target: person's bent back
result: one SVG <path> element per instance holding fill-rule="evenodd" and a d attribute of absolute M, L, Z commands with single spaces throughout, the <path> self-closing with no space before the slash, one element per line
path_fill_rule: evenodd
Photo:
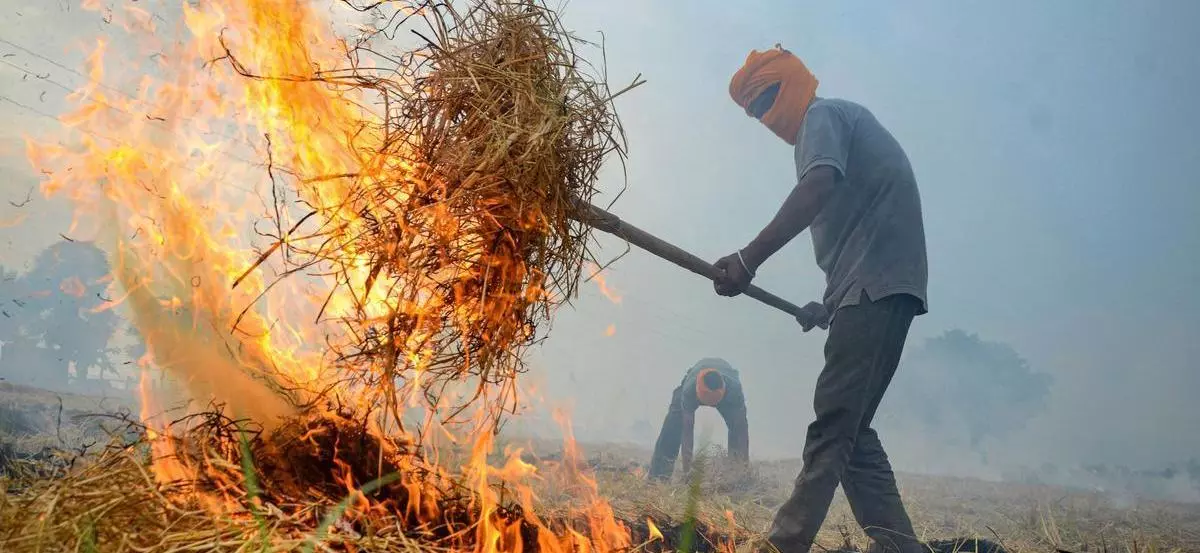
<path fill-rule="evenodd" d="M 657 440 L 652 458 L 649 476 L 653 479 L 668 479 L 672 475 L 677 457 L 681 454 L 684 473 L 690 471 L 694 447 L 695 412 L 701 405 L 716 408 L 722 417 L 728 429 L 728 440 L 727 447 L 730 457 L 741 462 L 749 462 L 749 442 L 746 404 L 738 371 L 722 358 L 707 358 L 701 360 L 688 370 L 679 386 L 673 390 L 669 407 Z"/>

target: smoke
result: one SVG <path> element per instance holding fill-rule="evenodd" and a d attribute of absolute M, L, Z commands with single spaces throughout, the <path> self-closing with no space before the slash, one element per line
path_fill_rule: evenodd
<path fill-rule="evenodd" d="M 899 369 L 886 399 L 887 420 L 880 424 L 897 423 L 939 436 L 942 445 L 957 449 L 965 448 L 981 453 L 984 441 L 1005 439 L 1026 426 L 1030 420 L 1045 411 L 1053 380 L 1048 373 L 1036 370 L 1009 344 L 985 340 L 976 335 L 957 328 L 922 343 L 908 354 Z"/>
<path fill-rule="evenodd" d="M 226 406 L 234 417 L 251 419 L 269 428 L 272 423 L 294 413 L 292 405 L 273 390 L 268 383 L 252 377 L 251 373 L 266 374 L 266 367 L 256 365 L 254 361 L 235 354 L 242 346 L 218 331 L 217 320 L 202 311 L 178 312 L 162 305 L 146 286 L 138 286 L 136 280 L 128 270 L 122 270 L 120 280 L 129 292 L 127 300 L 132 320 L 146 344 L 154 364 L 187 390 L 187 398 L 203 401 L 207 399 Z"/>
<path fill-rule="evenodd" d="M 1098 493 L 1106 497 L 1114 507 L 1128 508 L 1145 499 L 1153 499 L 1184 503 L 1200 503 L 1200 462 L 1193 460 L 1186 463 L 1176 463 L 1158 470 L 1135 470 L 1125 466 L 1115 466 L 1103 464 L 1087 464 L 1062 467 L 1049 463 L 1044 463 L 1038 467 L 1020 467 L 1005 472 L 1002 480 L 1012 482 L 1053 485 Z"/>
<path fill-rule="evenodd" d="M 207 274 L 207 268 L 176 253 L 164 253 L 160 259 L 143 258 L 133 243 L 110 233 L 110 260 L 117 280 L 126 295 L 124 304 L 156 367 L 187 392 L 184 400 L 222 404 L 234 418 L 250 418 L 268 429 L 285 417 L 295 413 L 294 403 L 288 401 L 271 378 L 274 373 L 260 347 L 247 332 L 231 331 L 233 316 L 228 310 L 228 303 L 217 299 L 228 293 L 214 284 L 224 281 L 216 275 Z M 163 215 L 168 228 L 187 225 L 186 216 L 177 209 L 165 209 Z M 164 404 L 166 397 L 143 398 L 144 403 Z M 114 223 L 106 228 L 117 229 L 115 213 L 108 210 L 107 217 Z M 180 275 L 193 276 L 186 284 Z"/>

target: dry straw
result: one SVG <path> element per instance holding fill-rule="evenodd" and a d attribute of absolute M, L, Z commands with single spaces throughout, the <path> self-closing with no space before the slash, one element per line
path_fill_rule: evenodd
<path fill-rule="evenodd" d="M 0 551 L 192 551 L 196 552 L 237 551 L 271 552 L 294 551 L 489 551 L 477 541 L 482 514 L 478 491 L 462 486 L 458 477 L 428 463 L 402 443 L 381 443 L 363 434 L 351 421 L 332 418 L 309 418 L 303 425 L 265 436 L 246 424 L 212 412 L 178 424 L 192 427 L 184 438 L 157 438 L 171 443 L 169 457 L 164 457 L 162 442 L 115 443 L 73 470 L 54 478 L 11 478 L 0 482 L 9 488 L 0 497 Z M 574 466 L 548 464 L 542 467 L 548 478 L 534 492 L 553 496 L 556 491 L 568 495 L 536 506 L 538 518 L 527 516 L 525 501 L 505 500 L 486 515 L 511 543 L 498 544 L 500 551 L 545 552 L 549 543 L 553 551 L 577 551 L 573 536 L 589 536 L 594 515 L 588 505 L 572 504 L 576 496 L 566 492 L 580 478 Z M 652 532 L 643 512 L 616 516 L 629 534 L 628 549 L 650 552 L 669 551 L 681 542 L 684 525 L 671 524 L 665 514 L 655 513 L 658 524 Z M 153 458 L 159 465 L 181 462 L 194 477 L 164 484 L 151 467 Z M 711 551 L 721 529 L 701 524 L 697 551 Z M 499 498 L 519 496 L 494 482 Z"/>
<path fill-rule="evenodd" d="M 333 179 L 349 182 L 337 205 L 317 205 L 295 225 L 278 218 L 278 243 L 264 251 L 252 269 L 278 253 L 289 267 L 284 277 L 318 269 L 337 278 L 341 292 L 352 291 L 357 312 L 339 315 L 350 339 L 331 344 L 349 387 L 356 392 L 353 403 L 310 389 L 311 409 L 267 436 L 250 433 L 215 410 L 183 424 L 182 439 L 159 437 L 176 458 L 156 463 L 159 470 L 175 462 L 190 478 L 165 486 L 153 473 L 146 441 L 113 448 L 64 475 L 9 489 L 0 505 L 0 544 L 15 551 L 249 551 L 329 548 L 332 533 L 338 550 L 400 551 L 470 546 L 463 538 L 478 521 L 473 493 L 418 457 L 411 443 L 384 439 L 376 416 L 383 410 L 398 424 L 405 394 L 419 393 L 448 420 L 467 407 L 482 404 L 491 424 L 516 405 L 514 379 L 523 369 L 523 349 L 543 336 L 554 308 L 574 296 L 589 252 L 589 229 L 577 221 L 576 202 L 593 200 L 601 167 L 608 155 L 624 156 L 624 138 L 612 104 L 616 94 L 575 51 L 586 43 L 565 30 L 555 11 L 535 1 L 482 0 L 413 6 L 400 24 L 422 38 L 419 47 L 398 55 L 384 55 L 362 43 L 347 50 L 351 68 L 302 76 L 261 74 L 228 49 L 222 60 L 244 77 L 340 88 L 379 103 L 369 109 L 383 117 L 364 119 L 356 147 L 362 170 L 342 175 L 292 175 L 302 187 Z M 475 387 L 457 405 L 448 405 L 443 390 L 463 381 Z M 330 527 L 347 508 L 356 513 L 351 526 Z M 268 158 L 273 178 L 288 171 Z M 492 515 L 521 519 L 519 509 Z M 369 503 L 361 490 L 376 487 Z M 358 63 L 369 53 L 375 64 Z"/>
<path fill-rule="evenodd" d="M 602 74 L 578 55 L 575 49 L 589 44 L 568 32 L 554 11 L 533 0 L 483 0 L 464 4 L 432 3 L 411 7 L 406 18 L 385 31 L 410 30 L 423 44 L 400 55 L 386 55 L 363 43 L 350 49 L 351 69 L 318 74 L 314 79 L 374 100 L 383 117 L 362 126 L 361 173 L 305 177 L 307 185 L 334 178 L 353 182 L 345 202 L 317 214 L 317 240 L 281 240 L 262 257 L 282 249 L 284 258 L 301 267 L 319 266 L 339 279 L 341 291 L 352 290 L 358 313 L 342 318 L 351 338 L 334 345 L 344 373 L 357 390 L 367 392 L 369 409 L 384 409 L 397 421 L 401 418 L 398 397 L 419 395 L 448 422 L 469 406 L 486 406 L 492 423 L 515 407 L 514 377 L 524 370 L 523 351 L 543 336 L 554 308 L 575 296 L 583 263 L 590 261 L 588 228 L 573 217 L 577 200 L 592 201 L 603 162 L 611 154 L 624 158 L 624 139 L 612 100 L 641 81 L 614 94 Z M 451 402 L 444 390 L 465 381 L 473 390 Z M 226 59 L 246 77 L 279 78 L 255 74 L 230 54 Z M 369 56 L 376 61 L 369 67 L 359 61 Z"/>

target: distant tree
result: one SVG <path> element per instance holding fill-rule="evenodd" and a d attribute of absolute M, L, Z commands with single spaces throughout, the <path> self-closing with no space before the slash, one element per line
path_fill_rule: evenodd
<path fill-rule="evenodd" d="M 112 369 L 108 344 L 120 322 L 114 311 L 96 309 L 103 305 L 109 267 L 104 253 L 89 242 L 62 241 L 44 250 L 35 258 L 32 268 L 22 276 L 9 273 L 2 275 L 13 286 L 2 288 L 8 296 L 0 329 L 0 338 L 5 344 L 0 356 L 0 376 L 11 377 L 42 387 L 62 389 L 70 384 L 69 366 L 75 366 L 76 378 L 87 379 L 89 368 L 97 368 L 103 373 Z"/>
<path fill-rule="evenodd" d="M 974 334 L 957 329 L 928 340 L 904 360 L 887 399 L 892 415 L 898 418 L 906 418 L 927 430 L 951 436 L 955 432 L 963 433 L 970 446 L 975 449 L 988 437 L 1000 438 L 1022 427 L 1033 417 L 1045 409 L 1052 382 L 1050 375 L 1032 370 L 1028 363 L 1008 344 L 984 341 Z"/>

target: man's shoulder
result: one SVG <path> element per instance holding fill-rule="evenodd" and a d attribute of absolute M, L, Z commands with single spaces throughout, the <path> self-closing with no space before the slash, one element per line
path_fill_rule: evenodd
<path fill-rule="evenodd" d="M 869 112 L 865 106 L 853 101 L 841 98 L 817 96 L 813 99 L 808 108 L 808 111 L 826 109 L 838 111 L 849 114 L 864 112 Z"/>
<path fill-rule="evenodd" d="M 820 136 L 827 139 L 831 139 L 855 132 L 861 119 L 870 114 L 865 107 L 852 101 L 839 98 L 815 97 L 805 112 L 805 117 L 801 124 L 799 135 L 803 136 L 807 133 L 817 133 L 813 136 Z M 804 150 L 803 141 L 798 138 L 796 144 L 796 156 L 801 156 Z"/>

